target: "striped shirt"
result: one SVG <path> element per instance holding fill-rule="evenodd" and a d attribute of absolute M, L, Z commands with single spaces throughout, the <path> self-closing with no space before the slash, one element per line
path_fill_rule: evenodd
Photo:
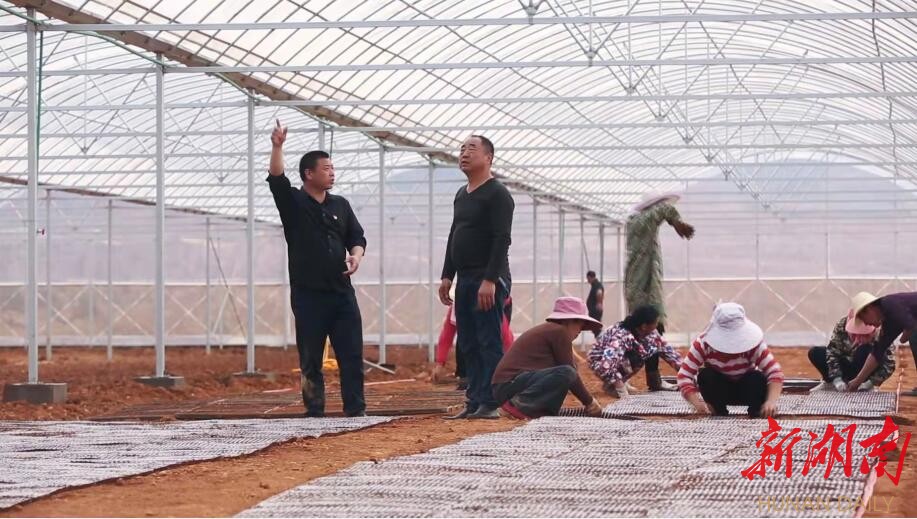
<path fill-rule="evenodd" d="M 784 376 L 781 366 L 771 353 L 763 339 L 760 344 L 751 350 L 737 354 L 727 354 L 715 350 L 704 342 L 702 336 L 696 339 L 683 360 L 677 376 L 678 387 L 682 394 L 686 396 L 692 393 L 698 392 L 696 380 L 700 368 L 705 366 L 721 373 L 733 380 L 737 380 L 749 371 L 757 369 L 765 374 L 768 383 L 784 381 Z"/>

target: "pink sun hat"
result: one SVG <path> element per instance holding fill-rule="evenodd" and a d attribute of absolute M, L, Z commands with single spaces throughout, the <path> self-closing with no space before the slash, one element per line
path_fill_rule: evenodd
<path fill-rule="evenodd" d="M 851 335 L 871 335 L 876 331 L 876 327 L 867 324 L 855 317 L 853 308 L 848 310 L 847 321 L 845 327 L 846 332 Z"/>
<path fill-rule="evenodd" d="M 602 323 L 589 316 L 587 308 L 585 304 L 580 298 L 574 297 L 561 297 L 556 299 L 552 313 L 546 319 L 546 321 L 579 320 L 584 321 L 584 328 L 588 329 L 596 333 L 600 332 L 602 328 Z"/>

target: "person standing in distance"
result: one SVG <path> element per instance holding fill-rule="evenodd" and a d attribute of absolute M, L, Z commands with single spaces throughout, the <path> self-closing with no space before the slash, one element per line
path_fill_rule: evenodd
<path fill-rule="evenodd" d="M 604 309 L 604 285 L 598 280 L 595 272 L 591 270 L 586 273 L 587 281 L 590 286 L 590 290 L 586 302 L 589 317 L 601 323 Z M 597 340 L 598 333 L 595 333 L 594 335 Z"/>
<path fill-rule="evenodd" d="M 303 184 L 301 189 L 293 188 L 284 173 L 283 148 L 287 133 L 278 120 L 271 136 L 272 149 L 267 181 L 279 213 L 288 247 L 288 265 L 290 277 L 291 304 L 295 320 L 296 340 L 301 372 L 301 390 L 307 417 L 324 417 L 325 395 L 322 361 L 325 342 L 329 338 L 339 366 L 342 398 L 346 416 L 365 416 L 362 319 L 350 278 L 358 269 L 366 247 L 365 233 L 346 198 L 330 194 L 335 178 L 334 166 L 328 153 L 318 150 L 305 153 L 299 162 L 299 174 Z"/>
<path fill-rule="evenodd" d="M 492 142 L 484 136 L 472 135 L 463 142 L 460 153 L 460 168 L 469 181 L 457 191 L 454 201 L 454 216 L 448 239 L 439 294 L 441 302 L 447 306 L 454 303 L 449 294 L 453 279 L 457 276 L 454 306 L 457 328 L 457 348 L 465 358 L 468 383 L 465 409 L 452 419 L 473 418 L 499 419 L 498 405 L 492 392 L 491 383 L 495 370 L 502 357 L 501 324 L 504 312 L 504 304 L 510 292 L 511 284 L 508 260 L 514 205 L 513 199 L 506 187 L 495 178 L 491 170 L 495 151 Z"/>

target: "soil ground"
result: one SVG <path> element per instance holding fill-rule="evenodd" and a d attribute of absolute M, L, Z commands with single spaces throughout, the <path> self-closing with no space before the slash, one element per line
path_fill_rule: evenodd
<path fill-rule="evenodd" d="M 403 419 L 356 432 L 285 442 L 248 456 L 192 463 L 155 472 L 67 490 L 0 513 L 0 517 L 73 516 L 230 516 L 280 492 L 348 467 L 354 463 L 422 452 L 478 434 L 509 429 L 522 424 L 513 420 L 445 422 L 438 415 Z M 0 403 L 0 419 L 80 419 L 112 412 L 131 404 L 170 402 L 293 387 L 298 384 L 298 374 L 291 371 L 297 364 L 295 351 L 264 348 L 258 351 L 257 364 L 260 369 L 278 372 L 277 382 L 234 378 L 230 375 L 244 368 L 244 349 L 215 350 L 207 357 L 201 348 L 169 348 L 168 371 L 186 376 L 189 386 L 181 391 L 153 388 L 134 382 L 131 378 L 151 373 L 153 366 L 151 350 L 117 350 L 114 363 L 107 363 L 103 349 L 60 348 L 52 361 L 40 365 L 42 380 L 68 382 L 71 400 L 67 404 L 38 406 L 21 403 Z M 878 479 L 873 499 L 876 504 L 866 516 L 914 517 L 917 509 L 908 498 L 917 492 L 917 473 L 908 455 L 897 487 L 885 475 Z M 407 347 L 389 349 L 388 359 L 398 367 L 394 376 L 374 369 L 367 374 L 367 382 L 414 379 L 414 382 L 377 386 L 381 388 L 430 387 L 426 350 Z M 802 348 L 779 348 L 774 351 L 788 377 L 817 377 Z M 18 350 L 0 350 L 0 382 L 21 381 L 26 376 L 25 353 Z M 901 398 L 901 413 L 906 419 L 901 428 L 902 436 L 916 431 L 917 398 Z M 899 352 L 899 369 L 904 368 L 903 388 L 917 386 L 917 378 L 909 351 Z M 602 393 L 600 381 L 586 369 L 580 369 L 587 386 L 604 405 L 614 399 Z M 645 379 L 640 373 L 630 382 L 639 389 L 645 389 Z M 337 375 L 328 373 L 328 387 L 337 386 Z M 898 380 L 896 374 L 883 389 L 894 390 Z M 662 374 L 674 374 L 668 366 L 662 365 Z M 567 404 L 578 405 L 572 397 Z"/>

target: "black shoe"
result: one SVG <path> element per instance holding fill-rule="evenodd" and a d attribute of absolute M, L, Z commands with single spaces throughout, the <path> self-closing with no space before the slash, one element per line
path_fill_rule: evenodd
<path fill-rule="evenodd" d="M 454 420 L 467 419 L 471 417 L 474 412 L 470 411 L 468 407 L 465 407 L 461 412 L 455 415 L 451 416 L 443 417 L 443 419 L 448 420 Z"/>
<path fill-rule="evenodd" d="M 304 416 L 307 418 L 321 418 L 325 417 L 325 415 L 324 411 L 307 411 Z"/>
<path fill-rule="evenodd" d="M 345 413 L 345 416 L 350 418 L 351 417 L 366 417 L 367 415 L 365 411 L 357 411 L 359 412 L 351 413 Z"/>
<path fill-rule="evenodd" d="M 478 410 L 468 416 L 469 419 L 497 419 L 501 418 L 501 416 L 498 409 L 482 405 L 478 409 Z"/>

